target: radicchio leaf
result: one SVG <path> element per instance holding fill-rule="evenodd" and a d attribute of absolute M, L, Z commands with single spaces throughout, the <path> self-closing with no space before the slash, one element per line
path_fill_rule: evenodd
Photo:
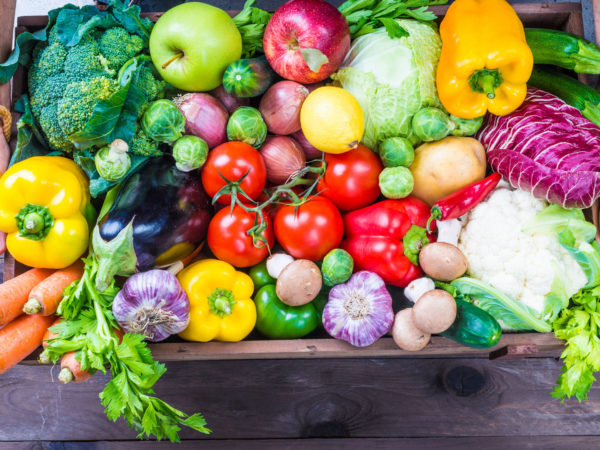
<path fill-rule="evenodd" d="M 588 208 L 600 195 L 600 129 L 580 114 L 579 110 L 567 104 L 557 97 L 541 90 L 529 87 L 524 103 L 510 115 L 502 116 L 487 115 L 483 126 L 476 136 L 487 149 L 488 164 L 514 186 L 531 193 L 536 197 L 569 208 Z"/>

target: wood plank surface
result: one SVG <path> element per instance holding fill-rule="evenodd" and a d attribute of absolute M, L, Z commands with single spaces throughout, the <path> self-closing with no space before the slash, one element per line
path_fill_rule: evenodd
<path fill-rule="evenodd" d="M 469 436 L 576 436 L 597 434 L 600 427 L 600 386 L 592 387 L 588 404 L 569 401 L 563 404 L 549 396 L 562 364 L 549 358 L 513 361 L 493 361 L 466 359 L 411 360 L 393 359 L 304 360 L 220 361 L 169 363 L 166 375 L 156 386 L 157 395 L 174 406 L 188 412 L 202 411 L 214 433 L 206 438 L 190 430 L 181 432 L 184 439 L 275 439 L 319 437 L 402 438 Z M 87 383 L 63 385 L 56 380 L 59 368 L 18 366 L 0 377 L 0 403 L 9 414 L 3 414 L 0 429 L 0 441 L 29 440 L 125 440 L 135 439 L 135 434 L 122 420 L 114 424 L 106 419 L 97 396 L 107 381 L 109 376 L 97 375 Z"/>
<path fill-rule="evenodd" d="M 34 442 L 14 442 L 0 443 L 0 450 L 112 450 L 116 449 L 123 450 L 169 449 L 186 450 L 224 450 L 233 449 L 256 450 L 307 450 L 333 450 L 337 449 L 352 450 L 394 450 L 402 448 L 408 448 L 416 450 L 434 449 L 439 450 L 460 448 L 462 450 L 504 450 L 508 448 L 529 449 L 560 450 L 575 448 L 596 448 L 598 438 L 594 436 L 562 436 L 558 437 L 536 436 L 515 436 L 517 437 L 439 438 L 369 438 L 341 439 L 306 439 L 290 440 L 272 439 L 250 440 L 219 440 L 209 441 L 187 440 L 175 445 L 167 442 L 131 441 L 67 442 L 38 441 Z"/>

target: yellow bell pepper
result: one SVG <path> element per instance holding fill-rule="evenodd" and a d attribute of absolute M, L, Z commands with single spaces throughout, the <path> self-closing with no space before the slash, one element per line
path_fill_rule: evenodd
<path fill-rule="evenodd" d="M 185 340 L 205 342 L 213 340 L 235 342 L 242 340 L 253 330 L 256 322 L 256 307 L 251 298 L 254 288 L 252 280 L 246 273 L 236 271 L 234 267 L 223 261 L 212 259 L 205 259 L 191 265 L 178 274 L 178 278 L 190 301 L 190 319 L 188 327 L 178 335 Z"/>
<path fill-rule="evenodd" d="M 470 119 L 482 116 L 488 111 L 496 115 L 506 115 L 518 108 L 525 99 L 527 83 L 533 69 L 533 55 L 526 41 L 523 25 L 512 7 L 504 0 L 456 0 L 449 8 L 440 26 L 442 49 L 437 71 L 436 79 L 438 94 L 441 102 L 448 112 L 460 118 Z"/>
<path fill-rule="evenodd" d="M 30 158 L 15 164 L 6 171 L 0 179 L 0 231 L 7 233 L 7 248 L 16 260 L 30 267 L 57 269 L 64 268 L 78 260 L 88 248 L 90 227 L 88 221 L 93 220 L 94 210 L 90 203 L 89 184 L 84 172 L 70 159 L 56 156 L 41 156 Z"/>

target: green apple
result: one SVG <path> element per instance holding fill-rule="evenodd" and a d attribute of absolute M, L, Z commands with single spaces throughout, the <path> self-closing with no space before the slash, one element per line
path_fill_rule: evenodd
<path fill-rule="evenodd" d="M 220 86 L 223 74 L 229 64 L 241 58 L 242 42 L 240 33 L 229 15 L 219 8 L 200 2 L 191 2 L 181 4 L 169 10 L 159 18 L 152 31 L 149 44 L 152 61 L 162 78 L 176 88 L 187 91 L 208 91 Z"/>

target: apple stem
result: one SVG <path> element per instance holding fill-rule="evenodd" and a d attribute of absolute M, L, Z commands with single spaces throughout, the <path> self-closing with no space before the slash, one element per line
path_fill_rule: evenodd
<path fill-rule="evenodd" d="M 185 55 L 184 54 L 183 52 L 179 52 L 176 54 L 164 64 L 163 63 L 162 68 L 163 70 L 167 68 L 167 66 L 177 59 Z"/>

